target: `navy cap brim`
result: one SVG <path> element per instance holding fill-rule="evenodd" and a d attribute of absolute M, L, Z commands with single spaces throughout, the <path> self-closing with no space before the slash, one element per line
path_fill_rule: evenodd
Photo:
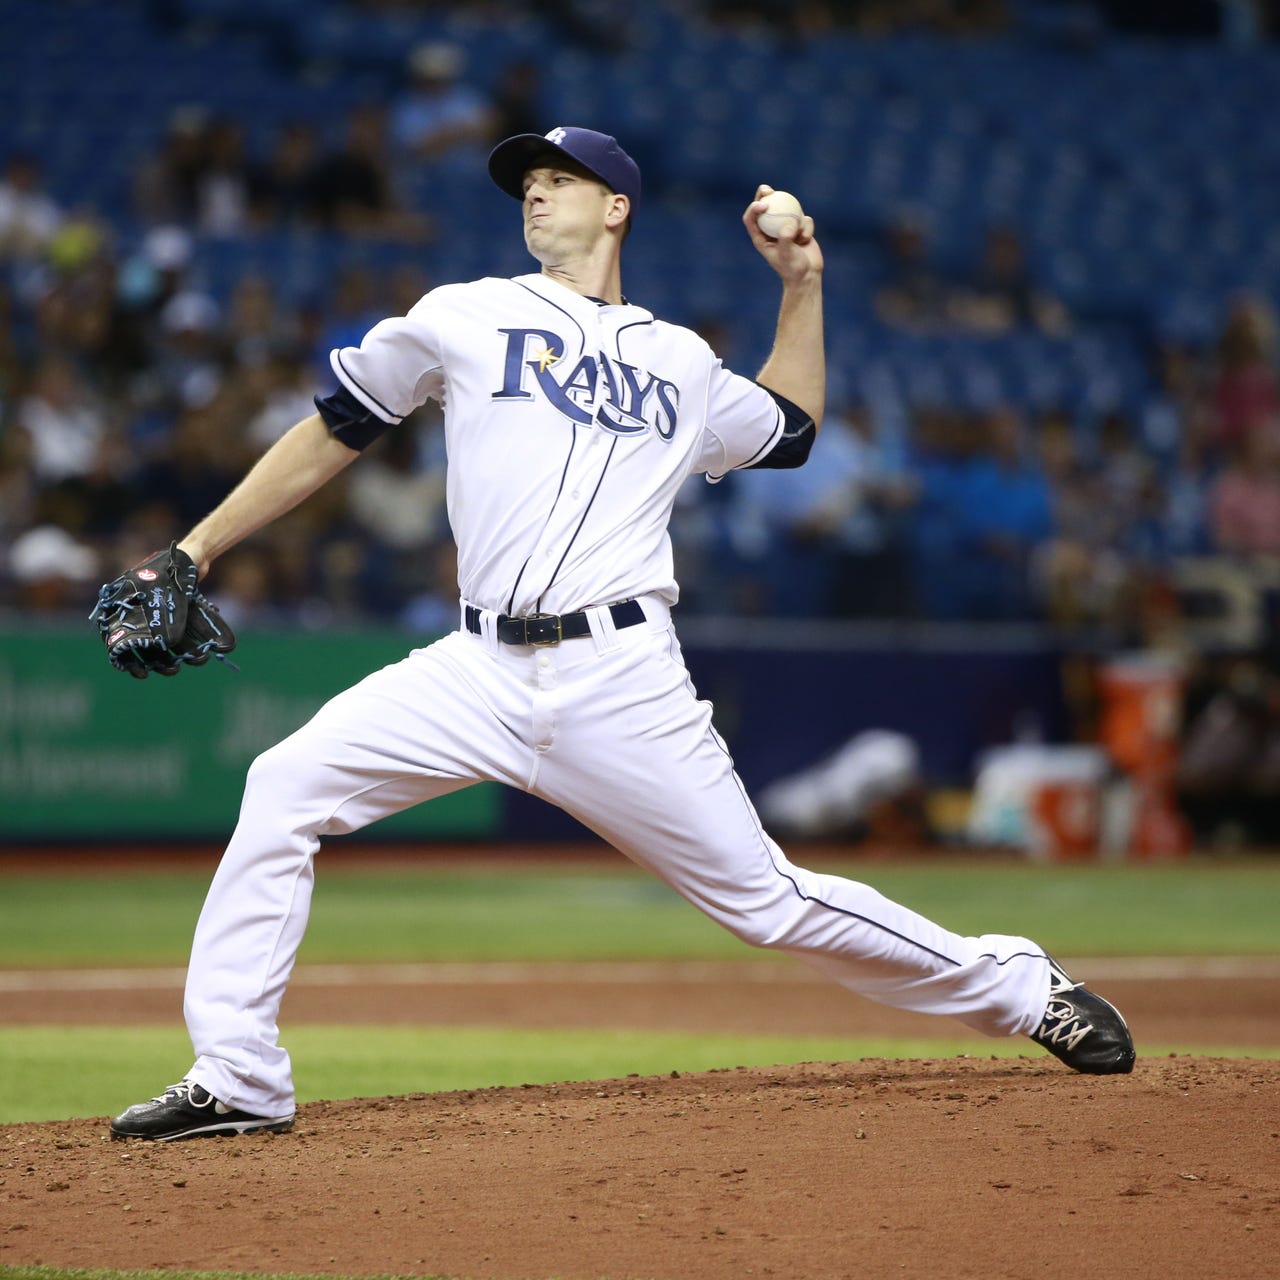
<path fill-rule="evenodd" d="M 555 163 L 567 161 L 578 168 L 596 172 L 581 161 L 543 136 L 536 134 L 520 134 L 507 139 L 494 148 L 488 159 L 488 170 L 492 179 L 501 190 L 520 201 L 524 199 L 524 177 L 528 170 L 537 166 L 537 162 L 549 160 Z M 608 183 L 604 178 L 596 174 L 600 181 Z"/>

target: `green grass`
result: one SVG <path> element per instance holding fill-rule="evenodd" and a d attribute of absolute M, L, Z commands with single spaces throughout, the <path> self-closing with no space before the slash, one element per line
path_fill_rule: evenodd
<path fill-rule="evenodd" d="M 358 869 L 348 863 L 326 870 L 322 854 L 311 926 L 301 957 L 304 962 L 511 959 L 747 958 L 753 954 L 658 882 L 619 861 L 617 868 L 510 867 Z M 1061 866 L 935 859 L 919 864 L 850 863 L 832 870 L 864 881 L 955 931 L 1022 933 L 1066 954 L 1276 954 L 1274 904 L 1280 900 L 1280 860 L 1195 861 L 1178 864 Z M 182 964 L 209 877 L 207 863 L 188 871 L 79 875 L 0 875 L 0 966 Z"/>
<path fill-rule="evenodd" d="M 479 858 L 476 867 L 361 866 L 345 860 L 321 873 L 303 962 L 586 959 L 751 959 L 761 956 L 716 927 L 658 882 L 620 861 L 611 866 L 492 866 Z M 1015 862 L 932 859 L 921 863 L 849 863 L 839 869 L 960 932 L 1022 932 L 1065 954 L 1277 954 L 1273 904 L 1280 899 L 1280 859 L 1150 865 L 1045 866 Z M 302 1099 L 363 1096 L 796 1061 L 1020 1052 L 1024 1045 L 963 1038 L 912 1042 L 554 1030 L 367 1027 L 357 1036 L 333 1027 L 287 1027 Z M 204 861 L 189 871 L 78 875 L 0 875 L 0 967 L 182 965 L 211 868 Z M 167 1084 L 188 1066 L 191 1052 L 176 1014 L 172 1028 L 7 1028 L 0 1040 L 0 1122 L 106 1114 Z"/>
<path fill-rule="evenodd" d="M 840 1061 L 866 1057 L 934 1057 L 964 1053 L 1028 1053 L 1027 1044 L 959 1037 L 942 1040 L 901 1041 L 869 1038 L 760 1036 L 587 1029 L 532 1030 L 503 1028 L 361 1027 L 357 1037 L 346 1027 L 307 1025 L 285 1030 L 284 1039 L 294 1058 L 299 1101 L 620 1077 L 802 1061 Z M 190 1046 L 180 1028 L 33 1027 L 9 1028 L 0 1042 L 0 1077 L 6 1084 L 0 1099 L 0 1123 L 106 1115 L 157 1092 L 190 1065 Z M 157 1078 L 157 1064 L 168 1064 L 169 1076 Z"/>
<path fill-rule="evenodd" d="M 916 1039 L 872 1037 L 779 1036 L 681 1033 L 611 1029 L 528 1030 L 503 1028 L 361 1027 L 356 1037 L 350 1027 L 306 1025 L 285 1029 L 284 1041 L 293 1053 L 299 1101 L 436 1092 L 497 1086 L 683 1073 L 738 1066 L 768 1066 L 782 1063 L 856 1061 L 864 1058 L 1045 1057 L 1025 1041 L 959 1035 Z M 181 1028 L 21 1027 L 8 1029 L 0 1043 L 0 1123 L 104 1116 L 153 1094 L 181 1075 L 190 1062 L 190 1047 Z M 1280 1049 L 1217 1049 L 1203 1050 L 1210 1056 L 1278 1057 Z M 1144 1055 L 1163 1056 L 1169 1048 L 1143 1046 Z M 1201 1051 L 1180 1045 L 1180 1054 Z"/>

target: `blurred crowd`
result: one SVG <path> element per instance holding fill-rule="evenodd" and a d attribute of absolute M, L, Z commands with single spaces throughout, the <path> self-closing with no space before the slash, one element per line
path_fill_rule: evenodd
<path fill-rule="evenodd" d="M 356 107 L 336 142 L 300 122 L 281 129 L 266 154 L 251 154 L 242 124 L 189 109 L 174 116 L 163 145 L 131 176 L 135 217 L 146 233 L 127 239 L 92 210 L 63 208 L 45 192 L 38 156 L 10 154 L 0 177 L 0 601 L 0 608 L 74 615 L 88 610 L 96 583 L 187 529 L 217 502 L 257 456 L 330 388 L 329 349 L 358 341 L 381 316 L 404 313 L 434 282 L 410 263 L 389 270 L 351 266 L 308 300 L 289 299 L 269 275 L 245 273 L 217 296 L 192 269 L 194 236 L 233 238 L 265 228 L 310 228 L 412 248 L 456 232 L 405 198 L 397 180 L 405 166 L 478 165 L 495 138 L 539 127 L 537 68 L 516 62 L 491 95 L 472 87 L 459 49 L 436 41 L 411 51 L 405 88 L 385 106 Z M 1212 344 L 1151 343 L 1154 391 L 1141 406 L 1034 412 L 998 402 L 978 411 L 925 403 L 889 419 L 872 404 L 834 401 L 812 464 L 799 472 L 759 472 L 716 487 L 693 480 L 682 493 L 673 527 L 686 612 L 806 617 L 1027 621 L 1145 636 L 1172 607 L 1172 568 L 1185 556 L 1280 557 L 1280 386 L 1276 318 L 1263 297 L 1237 296 Z M 234 622 L 318 626 L 335 619 L 376 619 L 430 631 L 455 620 L 454 558 L 444 508 L 443 441 L 428 407 L 370 449 L 368 457 L 298 511 L 225 557 L 210 587 Z M 879 324 L 911 333 L 1070 333 L 1074 319 L 1032 276 L 1015 226 L 990 227 L 984 260 L 971 279 L 954 279 L 932 268 L 926 229 L 905 217 L 884 228 L 882 281 L 873 299 Z M 737 367 L 724 318 L 708 316 L 702 330 L 731 367 Z"/>
<path fill-rule="evenodd" d="M 822 464 L 796 476 L 768 476 L 738 485 L 736 518 L 761 523 L 758 557 L 747 551 L 746 592 L 768 591 L 762 611 L 850 617 L 913 617 L 980 620 L 1046 620 L 1065 628 L 1094 625 L 1142 634 L 1149 610 L 1167 607 L 1173 567 L 1186 556 L 1221 555 L 1249 561 L 1280 556 L 1280 400 L 1274 315 L 1260 298 L 1241 296 L 1233 304 L 1216 343 L 1203 351 L 1172 343 L 1153 347 L 1157 391 L 1142 406 L 1075 415 L 1060 407 L 1034 413 L 1003 403 L 969 412 L 942 405 L 919 407 L 891 432 L 865 404 L 835 405 L 821 442 Z M 1062 306 L 1020 282 L 1005 289 L 992 277 L 959 288 L 918 278 L 888 284 L 878 299 L 887 324 L 965 326 L 1069 325 Z M 994 237 L 1002 245 L 1011 233 L 1001 228 Z"/>

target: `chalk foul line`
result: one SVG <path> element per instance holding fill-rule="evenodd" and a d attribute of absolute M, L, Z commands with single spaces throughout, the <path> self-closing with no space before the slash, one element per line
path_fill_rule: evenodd
<path fill-rule="evenodd" d="M 299 965 L 290 983 L 296 987 L 531 985 L 650 985 L 655 983 L 698 985 L 758 983 L 780 985 L 820 984 L 825 980 L 794 962 L 752 961 L 486 961 Z M 1280 980 L 1280 957 L 1237 956 L 1147 957 L 1072 958 L 1066 968 L 1076 979 L 1095 984 L 1109 981 Z M 0 993 L 173 990 L 185 984 L 184 967 L 120 968 L 0 969 Z"/>

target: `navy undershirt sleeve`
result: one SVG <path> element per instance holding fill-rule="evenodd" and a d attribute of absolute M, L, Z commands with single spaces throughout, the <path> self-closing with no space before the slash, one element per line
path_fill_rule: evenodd
<path fill-rule="evenodd" d="M 784 417 L 783 433 L 770 452 L 744 469 L 792 469 L 803 465 L 808 457 L 817 433 L 816 424 L 813 418 L 793 402 L 770 388 L 764 387 L 777 404 Z"/>
<path fill-rule="evenodd" d="M 339 384 L 336 390 L 326 397 L 316 396 L 314 400 L 317 410 L 331 432 L 341 443 L 354 450 L 361 451 L 393 426 L 370 411 L 343 385 Z"/>

